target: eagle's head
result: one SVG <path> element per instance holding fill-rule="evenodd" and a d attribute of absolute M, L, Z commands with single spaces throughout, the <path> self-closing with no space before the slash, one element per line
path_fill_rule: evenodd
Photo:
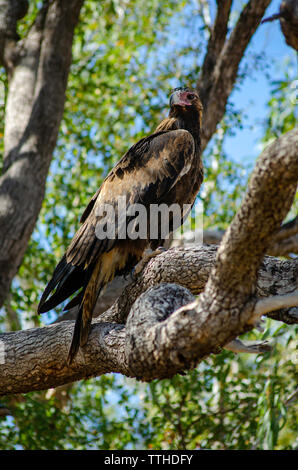
<path fill-rule="evenodd" d="M 170 100 L 170 107 L 184 107 L 184 108 L 188 107 L 200 109 L 202 110 L 202 106 L 198 93 L 194 90 L 191 89 L 187 87 L 179 87 L 177 88 L 176 88 L 171 91 Z"/>
<path fill-rule="evenodd" d="M 178 118 L 184 121 L 188 121 L 197 122 L 200 127 L 201 127 L 203 107 L 197 91 L 187 87 L 179 87 L 172 90 L 170 97 L 170 111 L 169 116 Z"/>

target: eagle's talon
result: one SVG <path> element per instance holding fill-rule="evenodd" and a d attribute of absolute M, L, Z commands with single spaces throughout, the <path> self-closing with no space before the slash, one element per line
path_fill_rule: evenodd
<path fill-rule="evenodd" d="M 143 257 L 135 267 L 134 266 L 133 273 L 133 277 L 135 278 L 139 277 L 138 276 L 143 270 L 151 259 L 166 251 L 167 251 L 167 249 L 161 246 L 162 247 L 158 247 L 157 249 L 150 253 L 145 253 Z"/>

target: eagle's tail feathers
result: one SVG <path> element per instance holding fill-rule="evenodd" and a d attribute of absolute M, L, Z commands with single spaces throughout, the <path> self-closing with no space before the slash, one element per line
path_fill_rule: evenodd
<path fill-rule="evenodd" d="M 83 277 L 81 268 L 67 263 L 65 255 L 63 257 L 56 268 L 51 279 L 45 289 L 40 300 L 38 307 L 38 313 L 45 313 L 58 305 L 79 289 L 82 285 L 82 281 Z M 52 296 L 48 300 L 48 296 L 56 289 Z"/>
<path fill-rule="evenodd" d="M 68 353 L 67 362 L 68 366 L 71 364 L 75 357 L 79 349 L 80 345 L 81 322 L 82 320 L 82 305 L 81 305 L 75 324 L 72 340 L 72 342 Z"/>
<path fill-rule="evenodd" d="M 82 287 L 82 276 L 81 272 L 76 270 L 72 270 L 67 276 L 58 283 L 56 290 L 52 296 L 47 300 L 44 301 L 41 299 L 38 309 L 38 313 L 44 313 L 54 308 L 60 304 L 64 301 L 79 289 Z"/>
<path fill-rule="evenodd" d="M 101 269 L 101 262 L 99 261 L 93 270 L 91 276 L 86 283 L 83 290 L 80 294 L 82 300 L 80 306 L 79 311 L 75 325 L 72 341 L 67 360 L 67 365 L 71 364 L 78 351 L 80 346 L 84 346 L 87 342 L 90 330 L 91 329 L 92 315 L 99 292 L 105 283 L 100 271 Z"/>

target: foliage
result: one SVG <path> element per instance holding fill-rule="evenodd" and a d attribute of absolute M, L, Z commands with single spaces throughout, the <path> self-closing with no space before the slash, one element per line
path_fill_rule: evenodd
<path fill-rule="evenodd" d="M 131 391 L 125 384 L 118 384 L 116 377 L 110 374 L 96 379 L 85 381 L 83 388 L 80 382 L 70 387 L 61 387 L 56 390 L 50 390 L 45 393 L 33 393 L 26 395 L 25 399 L 20 401 L 16 404 L 14 398 L 8 400 L 8 406 L 13 406 L 13 421 L 7 418 L 7 424 L 0 429 L 0 449 L 14 449 L 16 445 L 21 448 L 27 450 L 46 449 L 50 450 L 65 449 L 123 449 L 138 445 L 139 436 L 134 431 L 134 421 L 136 417 L 140 418 L 141 412 L 126 407 Z M 143 426 L 144 430 L 148 429 L 148 424 Z"/>
<path fill-rule="evenodd" d="M 289 377 L 295 375 L 295 363 L 293 363 L 293 354 L 295 346 L 294 333 L 281 328 L 269 320 L 264 335 L 257 334 L 256 337 L 268 336 L 275 338 L 274 352 L 256 357 L 243 354 L 238 356 L 226 351 L 214 357 L 210 357 L 185 377 L 177 376 L 170 380 L 150 384 L 150 392 L 146 398 L 145 408 L 155 430 L 152 440 L 146 444 L 156 449 L 193 449 L 197 448 L 210 449 L 277 449 L 279 433 L 288 421 L 294 426 L 296 416 L 292 408 L 286 409 L 285 403 L 294 388 L 294 381 L 289 383 Z M 291 441 L 295 436 L 295 430 L 288 429 L 283 435 L 283 447 L 291 447 Z M 287 353 L 283 351 L 287 343 Z M 284 357 L 280 354 L 282 349 Z"/>
<path fill-rule="evenodd" d="M 205 360 L 197 368 L 183 376 L 177 375 L 171 380 L 155 381 L 147 385 L 137 383 L 131 379 L 124 379 L 111 374 L 42 393 L 32 393 L 22 397 L 6 398 L 2 403 L 12 410 L 13 418 L 8 416 L 0 429 L 0 449 L 156 449 L 291 449 L 297 447 L 297 411 L 289 399 L 295 390 L 295 377 L 297 365 L 295 349 L 295 330 L 268 320 L 264 333 L 250 333 L 249 339 L 273 338 L 274 351 L 256 357 L 244 354 L 236 356 L 226 351 Z"/>
<path fill-rule="evenodd" d="M 78 220 L 83 209 L 111 167 L 136 140 L 154 129 L 164 114 L 169 89 L 180 84 L 195 85 L 206 44 L 207 29 L 196 9 L 195 2 L 124 0 L 108 0 L 101 2 L 86 0 L 76 33 L 64 115 L 55 152 L 48 179 L 46 195 L 38 222 L 6 307 L 7 317 L 17 319 L 14 327 L 38 325 L 53 320 L 60 310 L 40 320 L 35 314 L 40 293 L 78 225 Z M 112 374 L 45 392 L 7 398 L 0 403 L 11 410 L 11 414 L 2 420 L 0 428 L 0 449 L 124 449 L 139 448 L 168 449 L 201 448 L 224 449 L 265 449 L 296 448 L 297 417 L 292 403 L 289 399 L 295 385 L 295 329 L 268 320 L 265 333 L 249 333 L 248 338 L 274 338 L 274 351 L 262 356 L 235 355 L 225 351 L 209 358 L 188 374 L 146 385 Z M 230 159 L 223 148 L 226 138 L 242 126 L 243 110 L 236 110 L 230 100 L 226 115 L 204 153 L 205 181 L 199 197 L 204 201 L 204 222 L 206 227 L 226 228 L 240 203 L 250 168 Z M 272 84 L 272 93 L 268 106 L 268 118 L 264 126 L 264 144 L 295 126 L 294 106 L 287 91 L 292 75 L 286 75 L 283 79 Z M 19 34 L 26 35 L 41 2 L 30 2 L 30 12 L 19 27 Z M 236 86 L 244 88 L 246 74 L 251 74 L 254 62 L 251 53 Z M 258 58 L 261 67 L 266 67 L 266 60 Z M 2 82 L 6 87 L 6 79 L 3 75 Z M 4 101 L 4 87 L 0 97 Z"/>

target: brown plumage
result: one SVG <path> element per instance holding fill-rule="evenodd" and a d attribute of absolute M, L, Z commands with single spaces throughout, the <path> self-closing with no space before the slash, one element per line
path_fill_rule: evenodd
<path fill-rule="evenodd" d="M 144 250 L 148 247 L 154 249 L 163 244 L 163 237 L 154 240 L 150 239 L 150 220 L 148 216 L 147 225 L 148 230 L 146 239 L 122 239 L 121 234 L 133 218 L 121 218 L 122 213 L 118 213 L 118 198 L 126 196 L 126 210 L 134 204 L 143 204 L 148 210 L 151 204 L 171 204 L 178 203 L 181 207 L 185 204 L 193 204 L 203 178 L 203 170 L 200 155 L 200 134 L 202 107 L 198 94 L 188 88 L 177 88 L 171 93 L 169 117 L 163 120 L 152 134 L 142 139 L 130 148 L 108 175 L 85 209 L 81 219 L 82 224 L 74 236 L 65 254 L 57 266 L 40 300 L 38 312 L 42 313 L 50 310 L 78 291 L 77 295 L 67 304 L 65 310 L 79 304 L 79 311 L 75 326 L 73 338 L 68 357 L 68 364 L 72 362 L 79 348 L 87 342 L 95 303 L 101 289 L 117 275 L 128 272 L 141 260 Z M 106 203 L 113 207 L 118 218 L 118 226 L 113 237 L 102 239 L 97 237 L 98 231 L 114 223 L 102 209 Z"/>

